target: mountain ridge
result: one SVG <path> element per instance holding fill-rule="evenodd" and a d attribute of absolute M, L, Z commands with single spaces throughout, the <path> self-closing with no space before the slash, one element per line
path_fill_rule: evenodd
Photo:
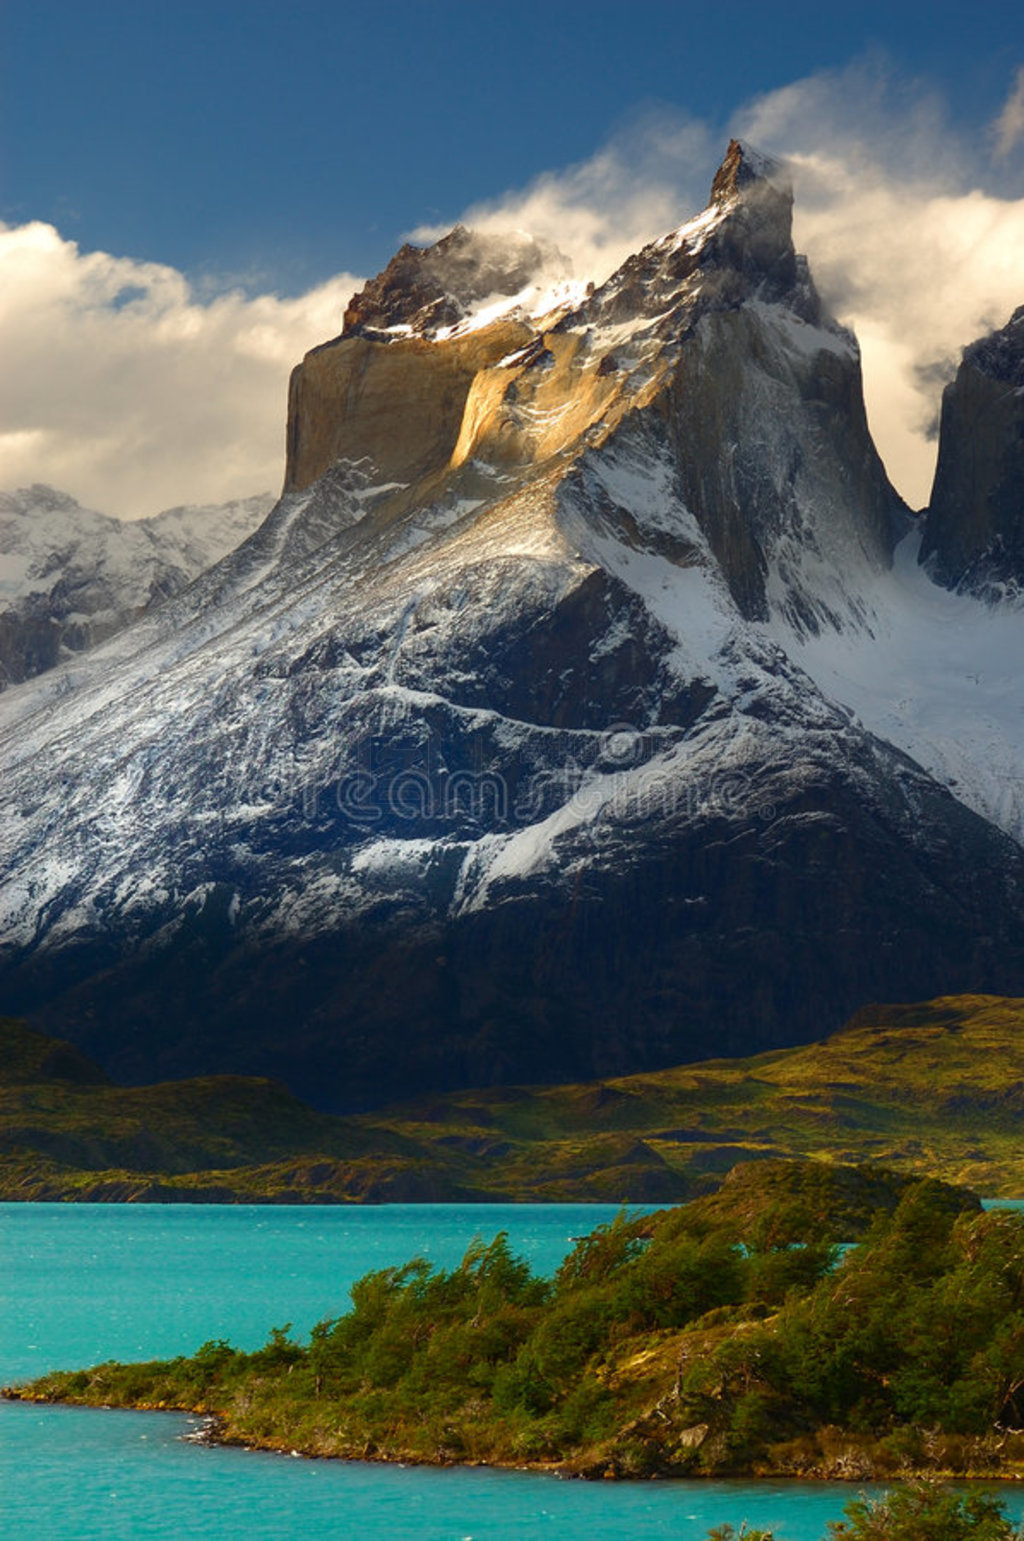
<path fill-rule="evenodd" d="M 223 504 L 178 506 L 135 522 L 116 519 L 82 507 L 76 499 L 43 483 L 0 494 L 0 690 L 34 676 L 122 630 L 140 615 L 175 594 L 247 537 L 269 512 L 274 500 L 268 493 Z"/>
<path fill-rule="evenodd" d="M 338 1119 L 298 1104 L 282 1085 L 235 1076 L 130 1088 L 114 1086 L 70 1046 L 0 1021 L 0 1199 L 26 1201 L 355 1203 L 421 1201 L 678 1201 L 715 1190 L 725 1172 L 743 1163 L 820 1160 L 880 1165 L 912 1178 L 935 1177 L 973 1187 L 988 1197 L 1020 1197 L 1024 1173 L 1016 1132 L 1024 1102 L 1024 1002 L 984 996 L 866 1007 L 826 1041 L 739 1060 L 715 1060 L 577 1085 L 480 1088 L 418 1098 L 369 1114 Z"/>

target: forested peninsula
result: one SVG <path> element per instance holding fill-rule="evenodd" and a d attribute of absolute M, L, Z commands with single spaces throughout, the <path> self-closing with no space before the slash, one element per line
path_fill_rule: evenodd
<path fill-rule="evenodd" d="M 54 1373 L 4 1394 L 18 1398 L 112 1407 L 175 1409 L 208 1414 L 210 1438 L 306 1455 L 417 1462 L 515 1465 L 591 1477 L 764 1475 L 864 1479 L 921 1475 L 1024 1478 L 1024 1214 L 1008 1209 L 985 1210 L 973 1192 L 934 1180 L 916 1181 L 872 1167 L 766 1161 L 736 1168 L 717 1193 L 653 1215 L 619 1217 L 578 1240 L 552 1280 L 535 1277 L 502 1235 L 474 1242 L 458 1267 L 444 1271 L 421 1259 L 368 1274 L 351 1288 L 351 1306 L 298 1342 L 285 1323 L 255 1353 L 210 1341 L 188 1358 Z"/>

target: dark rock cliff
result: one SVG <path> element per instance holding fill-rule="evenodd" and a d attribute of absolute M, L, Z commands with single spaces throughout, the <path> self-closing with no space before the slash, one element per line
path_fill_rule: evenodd
<path fill-rule="evenodd" d="M 967 347 L 955 380 L 944 390 L 937 471 L 925 525 L 921 556 L 941 584 L 994 597 L 1024 588 L 1024 305 L 1016 310 L 1007 325 Z"/>

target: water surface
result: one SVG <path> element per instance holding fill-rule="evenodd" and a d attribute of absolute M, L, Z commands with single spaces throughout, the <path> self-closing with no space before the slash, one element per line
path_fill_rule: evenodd
<path fill-rule="evenodd" d="M 184 1415 L 0 1404 L 0 1464 L 5 1532 L 62 1541 L 125 1541 L 209 1537 L 232 1541 L 287 1541 L 293 1537 L 410 1541 L 512 1541 L 530 1537 L 586 1535 L 588 1541 L 633 1541 L 646 1536 L 702 1541 L 713 1524 L 771 1526 L 779 1541 L 822 1541 L 827 1520 L 838 1517 L 852 1490 L 839 1484 L 719 1482 L 581 1483 L 521 1472 L 420 1468 L 309 1460 L 193 1444 L 184 1438 L 198 1423 Z M 403 1263 L 417 1252 L 446 1267 L 458 1262 L 473 1237 L 508 1230 L 513 1247 L 542 1272 L 551 1272 L 576 1238 L 617 1213 L 613 1205 L 382 1206 L 362 1209 L 210 1206 L 0 1205 L 0 1380 L 7 1381 L 111 1358 L 148 1358 L 192 1351 L 207 1339 L 225 1337 L 242 1349 L 260 1346 L 272 1327 L 291 1321 L 296 1334 L 345 1308 L 348 1284 L 369 1269 Z M 1008 1489 L 1013 1517 L 1024 1518 L 1024 1493 Z"/>

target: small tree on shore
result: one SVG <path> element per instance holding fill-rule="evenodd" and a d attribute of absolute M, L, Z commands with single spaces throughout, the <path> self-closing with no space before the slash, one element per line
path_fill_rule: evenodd
<path fill-rule="evenodd" d="M 962 1493 L 945 1486 L 925 1483 L 896 1489 L 879 1499 L 859 1498 L 846 1506 L 846 1519 L 828 1524 L 828 1541 L 1024 1541 L 1024 1531 L 1013 1526 L 1006 1516 L 1004 1504 L 992 1495 L 980 1492 Z"/>
<path fill-rule="evenodd" d="M 992 1495 L 981 1492 L 963 1493 L 941 1484 L 917 1483 L 894 1490 L 877 1499 L 861 1497 L 846 1505 L 844 1520 L 829 1522 L 826 1541 L 1024 1541 L 1024 1529 L 1015 1528 L 1006 1516 L 1004 1504 Z M 762 1529 L 749 1530 L 744 1522 L 737 1532 L 730 1523 L 715 1527 L 708 1533 L 707 1541 L 773 1541 L 773 1532 Z"/>

